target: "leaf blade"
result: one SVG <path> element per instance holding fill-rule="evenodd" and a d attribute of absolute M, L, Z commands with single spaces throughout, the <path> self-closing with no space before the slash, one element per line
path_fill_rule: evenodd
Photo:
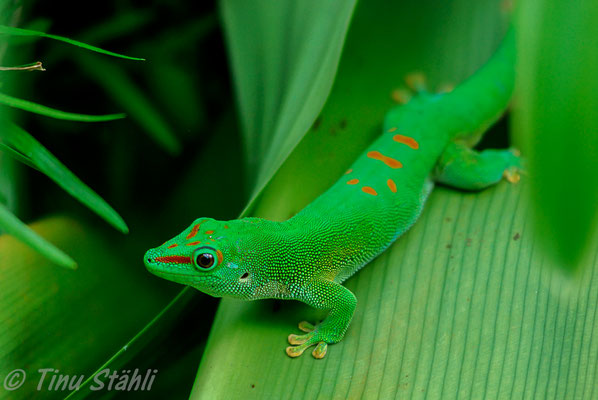
<path fill-rule="evenodd" d="M 528 163 L 531 180 L 530 194 L 535 204 L 533 209 L 538 236 L 546 251 L 567 271 L 574 272 L 583 264 L 584 253 L 598 233 L 598 187 L 593 183 L 598 165 L 598 117 L 596 113 L 598 106 L 598 79 L 595 72 L 598 68 L 598 9 L 593 2 L 582 1 L 571 4 L 564 3 L 557 6 L 543 0 L 532 0 L 521 6 L 519 35 L 520 53 L 518 68 L 519 101 L 514 110 L 514 135 L 520 142 L 529 159 Z M 554 26 L 564 26 L 569 27 L 564 34 L 555 34 Z"/>
<path fill-rule="evenodd" d="M 67 112 L 55 109 L 29 101 L 14 97 L 0 92 L 0 103 L 8 106 L 37 114 L 58 119 L 83 122 L 100 122 L 111 121 L 121 119 L 126 117 L 124 113 L 101 115 L 91 115 Z"/>
<path fill-rule="evenodd" d="M 122 217 L 97 194 L 79 179 L 43 146 L 28 133 L 13 123 L 6 121 L 0 121 L 0 138 L 8 145 L 12 147 L 26 157 L 42 172 L 75 198 L 95 212 L 115 228 L 124 233 L 128 233 L 128 228 Z"/>
<path fill-rule="evenodd" d="M 143 61 L 146 60 L 142 58 L 132 57 L 102 49 L 98 47 L 60 36 L 37 31 L 13 27 L 4 25 L 0 25 L 0 35 L 23 36 L 35 36 L 48 38 L 66 43 L 95 52 L 119 58 L 127 59 L 130 60 Z"/>
<path fill-rule="evenodd" d="M 73 270 L 77 268 L 77 263 L 69 256 L 61 250 L 40 236 L 21 221 L 13 214 L 0 202 L 0 227 L 5 232 L 13 236 L 41 254 L 54 263 L 62 267 Z"/>
<path fill-rule="evenodd" d="M 245 139 L 252 191 L 248 210 L 272 176 L 314 122 L 330 91 L 339 60 L 346 32 L 356 1 L 346 1 L 333 3 L 311 2 L 269 2 L 265 1 L 248 3 L 232 0 L 226 0 L 221 3 L 225 29 Z M 328 15 L 336 15 L 333 20 Z"/>
<path fill-rule="evenodd" d="M 180 152 L 181 146 L 179 141 L 175 133 L 159 112 L 139 88 L 130 78 L 126 73 L 107 62 L 97 57 L 92 58 L 89 56 L 77 56 L 76 61 L 100 83 L 108 95 L 124 109 L 132 119 L 136 121 L 144 130 L 147 134 L 167 151 L 171 154 L 176 154 Z"/>

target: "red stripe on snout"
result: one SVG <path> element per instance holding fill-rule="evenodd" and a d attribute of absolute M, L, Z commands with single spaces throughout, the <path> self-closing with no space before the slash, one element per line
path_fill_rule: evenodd
<path fill-rule="evenodd" d="M 163 257 L 158 257 L 154 260 L 157 262 L 168 263 L 187 264 L 191 264 L 191 259 L 190 257 L 180 256 L 165 256 Z"/>

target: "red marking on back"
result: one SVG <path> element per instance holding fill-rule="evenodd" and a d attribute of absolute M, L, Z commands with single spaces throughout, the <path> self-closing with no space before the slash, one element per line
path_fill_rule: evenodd
<path fill-rule="evenodd" d="M 382 161 L 385 164 L 393 169 L 402 168 L 402 163 L 397 160 L 393 158 L 382 155 L 380 152 L 376 151 L 371 151 L 367 153 L 367 157 L 374 159 Z"/>
<path fill-rule="evenodd" d="M 209 230 L 204 233 L 208 235 L 215 233 L 214 232 L 214 230 Z"/>
<path fill-rule="evenodd" d="M 189 243 L 185 244 L 188 246 L 194 246 L 202 243 L 200 242 L 202 241 L 194 241 Z"/>
<path fill-rule="evenodd" d="M 362 187 L 362 191 L 368 194 L 375 196 L 377 196 L 377 192 L 371 187 L 367 186 L 363 186 L 365 187 Z"/>
<path fill-rule="evenodd" d="M 172 244 L 166 248 L 170 249 L 174 248 L 178 246 L 179 245 L 175 243 L 173 244 Z"/>
<path fill-rule="evenodd" d="M 163 257 L 158 257 L 154 260 L 157 262 L 167 263 L 186 264 L 191 264 L 191 258 L 186 256 L 165 256 Z"/>
<path fill-rule="evenodd" d="M 203 222 L 203 221 L 200 223 L 195 225 L 190 232 L 186 237 L 186 239 L 190 239 L 196 236 L 197 233 L 200 227 Z"/>
<path fill-rule="evenodd" d="M 224 225 L 224 229 L 229 229 L 229 226 L 228 225 Z"/>
<path fill-rule="evenodd" d="M 348 181 L 347 180 L 347 184 L 352 185 L 354 185 L 360 182 L 359 181 L 358 179 L 352 179 Z"/>
<path fill-rule="evenodd" d="M 354 170 L 352 169 L 348 169 L 345 173 L 345 175 L 349 174 Z"/>
<path fill-rule="evenodd" d="M 420 147 L 419 146 L 418 142 L 414 139 L 403 135 L 398 134 L 393 136 L 393 140 L 397 142 L 405 144 L 411 148 L 413 149 L 417 149 Z"/>
<path fill-rule="evenodd" d="M 393 132 L 397 130 L 397 127 L 393 127 L 389 129 L 388 132 Z"/>
<path fill-rule="evenodd" d="M 387 182 L 387 184 L 392 193 L 396 193 L 397 191 L 397 187 L 395 183 L 392 179 L 388 179 Z"/>
<path fill-rule="evenodd" d="M 221 251 L 220 250 L 216 250 L 217 257 L 218 259 L 218 264 L 216 265 L 220 265 L 220 264 L 223 260 L 223 255 Z"/>

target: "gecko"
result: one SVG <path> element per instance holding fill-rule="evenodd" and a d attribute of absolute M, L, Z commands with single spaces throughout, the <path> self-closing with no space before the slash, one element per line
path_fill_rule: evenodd
<path fill-rule="evenodd" d="M 341 341 L 347 331 L 356 308 L 357 298 L 342 283 L 380 254 L 415 223 L 435 182 L 470 192 L 496 184 L 504 178 L 513 183 L 518 181 L 521 164 L 518 152 L 514 149 L 477 151 L 473 149 L 484 133 L 507 109 L 514 86 L 515 35 L 511 27 L 498 49 L 484 66 L 450 92 L 430 94 L 417 79 L 412 84 L 412 97 L 393 107 L 385 116 L 382 133 L 357 159 L 335 184 L 287 221 L 273 221 L 252 217 L 226 221 L 200 217 L 178 235 L 144 254 L 144 264 L 150 272 L 162 278 L 193 287 L 211 296 L 252 300 L 270 298 L 300 301 L 328 313 L 325 319 L 317 324 L 301 321 L 298 328 L 305 334 L 289 334 L 287 356 L 297 357 L 314 345 L 312 354 L 317 360 L 325 357 L 329 345 Z"/>

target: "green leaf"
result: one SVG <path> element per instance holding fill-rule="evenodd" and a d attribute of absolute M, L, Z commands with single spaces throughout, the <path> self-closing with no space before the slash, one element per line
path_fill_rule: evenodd
<path fill-rule="evenodd" d="M 25 100 L 17 98 L 1 93 L 0 94 L 0 103 L 5 105 L 26 111 L 54 118 L 58 119 L 85 122 L 95 122 L 110 121 L 124 118 L 127 115 L 120 113 L 121 114 L 98 115 L 90 115 L 73 113 L 61 111 Z"/>
<path fill-rule="evenodd" d="M 101 230 L 92 225 L 86 226 L 70 218 L 52 217 L 32 224 L 31 228 L 75 257 L 79 264 L 78 272 L 50 267 L 51 262 L 10 235 L 0 235 L 0 346 L 0 370 L 4 371 L 2 381 L 8 372 L 20 368 L 26 370 L 27 378 L 23 386 L 12 392 L 2 390 L 2 397 L 14 400 L 36 398 L 64 398 L 69 391 L 48 390 L 50 376 L 46 378 L 41 391 L 37 389 L 41 377 L 38 369 L 52 368 L 71 376 L 89 376 L 114 350 L 119 348 L 146 321 L 161 310 L 170 297 L 167 290 L 156 291 L 153 280 L 143 268 L 133 268 L 122 253 L 113 251 L 115 243 L 100 235 Z"/>
<path fill-rule="evenodd" d="M 76 269 L 77 265 L 75 261 L 62 251 L 52 244 L 44 239 L 22 222 L 7 209 L 4 205 L 0 203 L 0 227 L 5 232 L 12 235 L 56 264 L 69 269 Z"/>
<path fill-rule="evenodd" d="M 189 302 L 193 295 L 191 288 L 185 288 L 179 292 L 177 296 L 170 302 L 140 331 L 112 356 L 93 373 L 88 376 L 77 390 L 70 393 L 64 400 L 83 399 L 93 393 L 91 386 L 94 382 L 95 376 L 103 370 L 107 368 L 111 370 L 119 370 L 130 360 L 136 355 L 143 350 L 146 345 L 154 338 L 173 324 L 173 320 L 185 305 Z"/>
<path fill-rule="evenodd" d="M 298 359 L 289 359 L 284 352 L 287 334 L 299 333 L 296 323 L 304 319 L 314 321 L 323 316 L 308 307 L 287 302 L 276 308 L 271 301 L 253 302 L 225 299 L 221 303 L 192 393 L 191 399 L 223 398 L 233 393 L 240 398 L 367 398 L 430 399 L 593 398 L 598 367 L 598 341 L 590 339 L 598 334 L 598 323 L 594 311 L 598 302 L 598 247 L 594 246 L 592 256 L 579 281 L 565 280 L 538 250 L 526 216 L 530 208 L 521 187 L 504 183 L 480 193 L 461 193 L 440 187 L 433 192 L 422 217 L 412 229 L 381 256 L 345 284 L 358 298 L 357 311 L 345 338 L 341 343 L 330 346 L 325 360 L 314 360 L 308 351 Z"/>
<path fill-rule="evenodd" d="M 0 140 L 17 151 L 30 160 L 40 171 L 46 175 L 70 194 L 95 212 L 118 230 L 124 233 L 128 233 L 128 227 L 122 218 L 98 195 L 81 181 L 44 147 L 28 133 L 19 127 L 10 122 L 0 120 Z"/>
<path fill-rule="evenodd" d="M 335 74 L 355 1 L 322 2 L 315 0 L 297 2 L 264 0 L 249 2 L 234 0 L 222 0 L 221 7 L 246 144 L 246 152 L 250 170 L 253 190 L 248 208 L 313 123 L 328 96 Z"/>
<path fill-rule="evenodd" d="M 143 127 L 145 132 L 149 134 L 155 141 L 171 154 L 177 154 L 180 150 L 180 144 L 173 131 L 161 116 L 159 111 L 154 106 L 126 73 L 120 69 L 98 57 L 84 56 L 77 56 L 76 60 L 104 89 L 113 100 L 120 105 L 130 116 L 134 120 Z"/>
<path fill-rule="evenodd" d="M 6 26 L 7 25 L 0 25 L 0 35 L 23 36 L 32 36 L 43 37 L 52 39 L 70 44 L 79 47 L 95 52 L 115 57 L 133 60 L 144 61 L 143 58 L 132 57 L 109 51 L 74 40 L 59 36 L 42 32 L 18 28 Z"/>
<path fill-rule="evenodd" d="M 400 240 L 346 283 L 358 298 L 357 314 L 344 341 L 331 347 L 325 360 L 314 360 L 308 353 L 293 361 L 284 354 L 287 335 L 298 332 L 296 324 L 303 319 L 315 321 L 323 315 L 294 302 L 283 302 L 280 308 L 269 302 L 244 302 L 226 299 L 222 300 L 192 392 L 192 398 L 218 398 L 234 393 L 240 397 L 275 398 L 504 398 L 536 390 L 540 397 L 547 385 L 552 394 L 555 381 L 574 387 L 556 355 L 551 361 L 539 358 L 554 343 L 555 354 L 566 348 L 565 355 L 580 350 L 587 354 L 589 343 L 571 349 L 561 333 L 550 329 L 558 312 L 559 330 L 568 321 L 567 330 L 577 332 L 586 315 L 582 307 L 576 315 L 567 307 L 575 301 L 554 299 L 545 287 L 547 269 L 537 269 L 544 262 L 541 254 L 531 250 L 532 237 L 525 228 L 525 204 L 520 194 L 520 187 L 503 184 L 479 194 L 466 194 L 439 188 L 432 195 L 421 220 Z M 400 2 L 372 1 L 359 3 L 332 91 L 317 123 L 287 160 L 261 196 L 255 215 L 277 220 L 288 218 L 329 187 L 379 133 L 384 115 L 393 104 L 391 93 L 402 84 L 405 74 L 416 69 L 426 72 L 431 89 L 447 82 L 458 83 L 475 70 L 493 53 L 507 26 L 500 21 L 500 2 L 451 2 L 451 19 L 446 19 L 447 9 L 429 1 L 415 8 Z M 590 286 L 585 288 L 579 301 L 595 302 Z M 580 379 L 577 390 L 588 390 L 591 381 Z M 562 281 L 555 278 L 552 285 L 558 288 Z M 539 338 L 546 338 L 546 345 L 537 345 Z M 536 328 L 523 329 L 536 323 Z M 560 371 L 559 379 L 551 379 Z"/>
<path fill-rule="evenodd" d="M 0 141 L 0 149 L 4 152 L 11 156 L 14 159 L 26 165 L 31 168 L 35 169 L 39 171 L 39 169 L 33 164 L 29 158 L 18 151 Z"/>
<path fill-rule="evenodd" d="M 581 266 L 584 255 L 595 241 L 598 227 L 598 187 L 595 183 L 598 164 L 598 7 L 595 2 L 587 0 L 557 3 L 541 0 L 531 0 L 522 3 L 519 33 L 519 92 L 520 98 L 514 111 L 514 132 L 522 144 L 528 159 L 536 232 L 543 247 L 565 270 L 574 271 Z"/>

